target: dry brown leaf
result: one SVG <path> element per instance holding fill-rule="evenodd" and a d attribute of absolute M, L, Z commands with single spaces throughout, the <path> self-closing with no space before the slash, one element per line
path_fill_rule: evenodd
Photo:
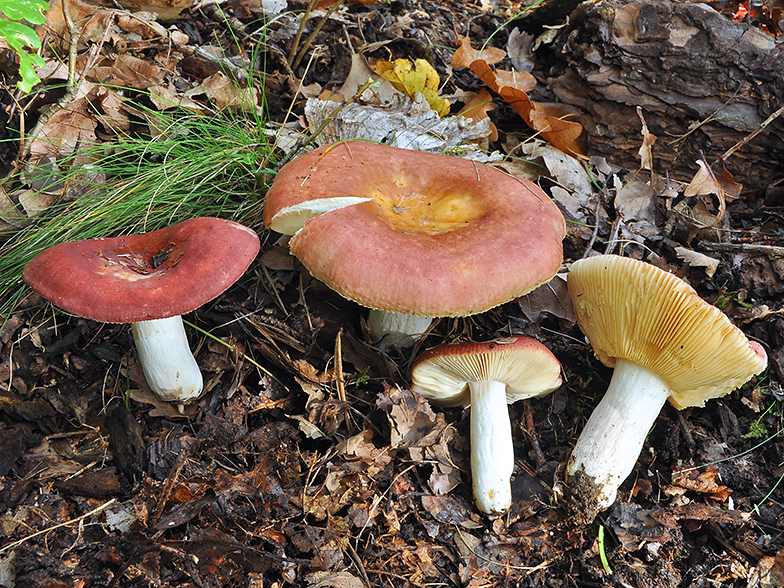
<path fill-rule="evenodd" d="M 183 11 L 193 6 L 195 0 L 118 0 L 118 3 L 127 9 L 140 12 L 155 13 L 161 22 L 171 22 L 177 19 Z"/>
<path fill-rule="evenodd" d="M 700 267 L 704 268 L 706 274 L 710 279 L 714 275 L 719 266 L 720 260 L 698 252 L 679 246 L 675 247 L 675 251 L 679 258 L 691 267 Z"/>
<path fill-rule="evenodd" d="M 349 572 L 345 571 L 332 572 L 328 571 L 317 571 L 310 574 L 306 577 L 308 588 L 365 588 L 364 583 L 358 578 Z"/>
<path fill-rule="evenodd" d="M 477 123 L 486 118 L 489 118 L 488 112 L 496 108 L 491 96 L 487 89 L 483 89 L 459 111 L 458 115 L 461 115 Z M 497 127 L 490 121 L 491 134 L 487 137 L 491 141 L 496 141 L 498 138 L 498 132 Z"/>
<path fill-rule="evenodd" d="M 713 173 L 704 160 L 698 160 L 697 163 L 700 168 L 684 191 L 684 196 L 688 197 L 713 194 L 718 196 L 722 194 L 722 189 Z"/>
<path fill-rule="evenodd" d="M 576 316 L 568 293 L 566 280 L 564 275 L 558 274 L 550 281 L 517 300 L 518 305 L 529 321 L 538 324 L 543 320 L 545 314 L 549 314 L 565 320 L 572 324 L 576 323 Z"/>
<path fill-rule="evenodd" d="M 79 39 L 81 45 L 90 42 L 99 42 L 110 23 L 112 16 L 117 10 L 103 8 L 82 0 L 68 0 L 68 12 L 72 20 L 79 31 Z M 46 22 L 37 28 L 38 35 L 42 38 L 47 35 L 59 40 L 66 49 L 69 38 L 68 31 L 61 0 L 52 0 L 49 4 L 49 8 L 46 12 Z"/>
<path fill-rule="evenodd" d="M 145 90 L 153 86 L 161 85 L 165 76 L 165 70 L 147 60 L 140 59 L 127 54 L 119 54 L 111 65 L 101 65 L 94 68 L 90 73 L 91 79 L 99 80 L 103 83 L 118 86 L 122 86 Z"/>
<path fill-rule="evenodd" d="M 726 210 L 726 203 L 738 198 L 743 186 L 734 182 L 733 178 L 721 162 L 718 174 L 713 171 L 704 160 L 696 160 L 700 168 L 684 191 L 685 197 L 715 195 L 718 201 L 718 211 L 713 221 L 705 226 L 713 226 L 722 220 Z"/>
<path fill-rule="evenodd" d="M 241 88 L 222 72 L 218 72 L 205 79 L 198 85 L 210 101 L 211 106 L 218 111 L 231 110 L 255 113 L 257 106 L 257 101 L 254 87 Z"/>
<path fill-rule="evenodd" d="M 510 33 L 507 45 L 507 51 L 515 69 L 518 71 L 531 72 L 534 68 L 535 64 L 532 56 L 534 37 L 528 33 L 520 31 L 516 26 Z"/>
<path fill-rule="evenodd" d="M 637 112 L 642 124 L 642 131 L 643 141 L 639 151 L 641 162 L 641 169 L 652 171 L 653 169 L 652 145 L 656 142 L 657 137 L 650 133 L 643 115 L 641 107 L 637 106 Z"/>
<path fill-rule="evenodd" d="M 84 81 L 78 89 L 77 98 L 70 103 L 64 108 L 56 112 L 47 122 L 42 131 L 30 146 L 30 161 L 34 164 L 46 156 L 53 156 L 57 159 L 72 154 L 77 147 L 85 147 L 96 142 L 95 130 L 96 126 L 94 114 L 90 101 L 95 95 L 96 87 Z"/>
<path fill-rule="evenodd" d="M 708 468 L 703 471 L 699 471 L 694 469 L 683 471 L 674 472 L 672 476 L 672 484 L 689 490 L 708 495 L 713 499 L 723 502 L 730 496 L 731 490 L 717 482 L 718 473 L 716 469 L 712 468 Z"/>
<path fill-rule="evenodd" d="M 480 50 L 473 49 L 471 45 L 470 38 L 458 35 L 456 40 L 460 46 L 453 55 L 451 61 L 451 66 L 456 69 L 466 67 L 470 67 L 473 62 L 480 59 L 489 64 L 494 64 L 499 62 L 505 58 L 506 54 L 503 50 L 493 47 L 486 47 Z"/>
<path fill-rule="evenodd" d="M 329 8 L 343 1 L 344 0 L 319 0 L 316 5 L 315 9 L 324 9 Z M 366 5 L 373 4 L 379 0 L 349 0 L 349 4 L 361 4 Z"/>

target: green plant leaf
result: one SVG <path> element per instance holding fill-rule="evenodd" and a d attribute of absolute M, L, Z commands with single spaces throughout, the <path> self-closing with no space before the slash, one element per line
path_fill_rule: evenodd
<path fill-rule="evenodd" d="M 10 20 L 15 21 L 26 20 L 34 24 L 43 24 L 46 19 L 44 13 L 49 7 L 48 3 L 44 0 L 0 0 L 0 11 Z"/>
<path fill-rule="evenodd" d="M 5 39 L 11 49 L 18 53 L 20 61 L 19 72 L 22 79 L 16 84 L 22 91 L 29 92 L 40 79 L 35 71 L 34 66 L 43 67 L 46 63 L 40 55 L 27 53 L 24 48 L 38 49 L 41 45 L 40 40 L 32 29 L 20 23 L 13 21 L 0 20 L 0 38 Z"/>

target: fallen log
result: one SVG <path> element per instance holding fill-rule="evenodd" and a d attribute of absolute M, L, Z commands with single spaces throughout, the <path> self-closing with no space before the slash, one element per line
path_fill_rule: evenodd
<path fill-rule="evenodd" d="M 548 69 L 547 84 L 562 102 L 579 107 L 588 114 L 582 119 L 591 153 L 605 156 L 608 160 L 630 169 L 639 168 L 638 151 L 642 142 L 641 121 L 636 108 L 640 107 L 648 128 L 658 139 L 653 147 L 654 171 L 688 182 L 698 169 L 695 160 L 705 158 L 710 164 L 741 142 L 741 146 L 729 156 L 726 166 L 746 192 L 759 193 L 784 176 L 784 116 L 774 116 L 784 105 L 784 43 L 752 24 L 733 21 L 706 4 L 665 0 L 611 0 L 586 2 L 577 7 L 555 42 L 554 64 Z"/>

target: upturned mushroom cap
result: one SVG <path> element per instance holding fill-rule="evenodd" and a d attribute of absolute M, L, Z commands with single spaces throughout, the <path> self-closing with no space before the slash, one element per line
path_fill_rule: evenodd
<path fill-rule="evenodd" d="M 415 362 L 412 371 L 412 390 L 443 407 L 469 406 L 471 402 L 469 382 L 496 381 L 506 384 L 507 405 L 522 399 L 546 395 L 558 388 L 562 384 L 560 364 L 548 348 L 537 341 L 526 337 L 512 337 L 483 343 L 445 345 L 433 348 L 422 354 Z"/>
<path fill-rule="evenodd" d="M 602 255 L 581 260 L 572 264 L 568 276 L 568 287 L 580 328 L 589 340 L 597 358 L 608 367 L 615 367 L 616 359 L 623 358 L 648 368 L 664 380 L 674 391 L 668 400 L 677 408 L 703 406 L 707 400 L 725 395 L 765 369 L 768 360 L 761 346 L 750 343 L 744 334 L 717 308 L 702 300 L 694 290 L 679 278 L 645 262 L 613 255 Z"/>
<path fill-rule="evenodd" d="M 393 312 L 431 316 L 462 316 L 482 312 L 525 294 L 551 279 L 560 267 L 565 224 L 560 211 L 541 189 L 527 180 L 505 174 L 486 165 L 469 160 L 402 149 L 367 142 L 351 141 L 322 147 L 293 160 L 281 169 L 265 198 L 264 221 L 267 227 L 291 234 L 290 248 L 312 275 L 348 299 L 370 308 Z"/>
<path fill-rule="evenodd" d="M 126 323 L 173 317 L 190 312 L 221 294 L 245 272 L 259 250 L 259 239 L 254 231 L 238 223 L 218 218 L 202 217 L 192 219 L 152 232 L 127 236 L 76 241 L 54 246 L 38 254 L 23 270 L 23 280 L 33 290 L 67 311 L 92 320 L 115 323 Z"/>

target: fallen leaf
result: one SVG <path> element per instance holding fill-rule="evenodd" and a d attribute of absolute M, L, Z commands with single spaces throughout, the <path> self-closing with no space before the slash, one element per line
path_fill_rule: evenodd
<path fill-rule="evenodd" d="M 507 51 L 514 68 L 518 71 L 530 73 L 534 68 L 535 64 L 532 56 L 533 50 L 532 48 L 534 40 L 533 35 L 521 31 L 516 26 L 510 33 L 507 45 Z"/>
<path fill-rule="evenodd" d="M 703 267 L 708 278 L 713 277 L 721 260 L 716 259 L 704 254 L 679 246 L 675 247 L 675 251 L 679 258 L 692 267 Z"/>
<path fill-rule="evenodd" d="M 395 61 L 379 60 L 370 66 L 382 77 L 387 80 L 398 90 L 413 98 L 418 92 L 423 95 L 432 109 L 442 117 L 449 113 L 450 105 L 448 101 L 438 96 L 440 81 L 439 75 L 432 66 L 425 59 L 416 59 L 413 63 L 407 59 L 396 59 Z"/>
<path fill-rule="evenodd" d="M 610 512 L 608 524 L 626 551 L 631 552 L 638 550 L 644 542 L 655 542 L 663 545 L 673 539 L 673 534 L 667 527 L 651 516 L 651 512 L 634 503 L 617 503 Z"/>
<path fill-rule="evenodd" d="M 707 468 L 703 471 L 693 469 L 674 472 L 672 476 L 672 484 L 676 486 L 707 495 L 716 500 L 722 502 L 726 501 L 731 493 L 730 489 L 722 485 L 717 482 L 718 473 L 716 469 L 712 468 Z"/>
<path fill-rule="evenodd" d="M 568 292 L 565 274 L 558 274 L 550 281 L 517 300 L 518 305 L 529 321 L 538 324 L 543 320 L 544 315 L 549 314 L 565 320 L 572 324 L 576 324 L 576 316 Z"/>
<path fill-rule="evenodd" d="M 617 191 L 614 201 L 615 209 L 621 216 L 625 222 L 634 221 L 642 221 L 654 224 L 656 220 L 656 208 L 653 190 L 650 184 L 637 178 L 635 178 L 623 184 Z"/>
<path fill-rule="evenodd" d="M 653 170 L 653 165 L 652 146 L 658 137 L 650 133 L 642 112 L 642 108 L 638 106 L 636 110 L 642 124 L 642 131 L 643 140 L 639 152 L 641 163 L 641 168 L 647 170 Z"/>
<path fill-rule="evenodd" d="M 489 119 L 488 112 L 496 108 L 491 96 L 487 89 L 482 89 L 479 93 L 464 106 L 458 113 L 476 123 L 478 123 L 484 119 Z M 494 141 L 498 140 L 498 131 L 494 124 L 490 121 L 491 132 L 487 139 Z"/>
<path fill-rule="evenodd" d="M 454 69 L 470 67 L 473 62 L 480 59 L 491 65 L 499 62 L 505 58 L 506 54 L 503 50 L 493 47 L 485 47 L 480 50 L 473 49 L 469 38 L 463 36 L 457 35 L 457 41 L 460 46 L 453 55 L 450 64 Z"/>
<path fill-rule="evenodd" d="M 715 195 L 718 200 L 718 211 L 713 220 L 708 226 L 716 225 L 723 217 L 726 209 L 726 202 L 730 202 L 738 198 L 743 185 L 735 183 L 732 176 L 720 162 L 720 169 L 716 174 L 704 160 L 696 160 L 700 168 L 684 191 L 684 197 Z"/>
<path fill-rule="evenodd" d="M 310 574 L 306 577 L 308 588 L 366 588 L 361 580 L 349 572 L 343 571 L 334 572 L 322 571 L 317 571 Z"/>

